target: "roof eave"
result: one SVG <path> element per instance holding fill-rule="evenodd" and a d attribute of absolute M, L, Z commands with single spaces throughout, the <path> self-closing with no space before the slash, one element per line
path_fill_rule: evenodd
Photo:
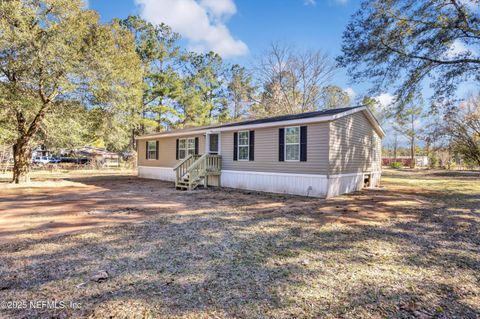
<path fill-rule="evenodd" d="M 385 133 L 383 129 L 379 123 L 375 116 L 368 107 L 362 107 L 363 110 L 370 122 L 380 136 L 383 138 L 385 137 Z"/>
<path fill-rule="evenodd" d="M 363 106 L 364 107 L 358 107 L 347 111 L 332 115 L 322 115 L 309 118 L 296 119 L 292 120 L 287 120 L 246 125 L 234 125 L 226 127 L 211 128 L 207 128 L 185 132 L 178 132 L 166 133 L 155 135 L 142 136 L 136 137 L 137 140 L 154 139 L 158 138 L 171 137 L 184 136 L 200 134 L 222 132 L 231 131 L 235 131 L 239 129 L 246 130 L 260 128 L 264 128 L 280 126 L 286 126 L 302 124 L 316 123 L 332 121 L 340 118 L 346 116 L 353 114 L 357 112 L 364 111 L 372 125 L 376 130 L 379 135 L 383 138 L 385 134 L 375 117 L 367 107 Z"/>

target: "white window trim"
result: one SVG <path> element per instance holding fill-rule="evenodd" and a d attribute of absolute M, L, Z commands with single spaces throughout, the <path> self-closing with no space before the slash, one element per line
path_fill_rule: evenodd
<path fill-rule="evenodd" d="M 237 136 L 237 160 L 240 161 L 249 161 L 250 156 L 249 152 L 250 148 L 250 132 L 247 130 L 243 130 L 245 131 L 238 131 Z M 248 137 L 247 138 L 247 145 L 240 145 L 240 133 L 243 133 L 246 132 Z M 245 159 L 240 159 L 240 147 L 247 147 L 247 158 Z"/>
<path fill-rule="evenodd" d="M 301 154 L 301 131 L 300 126 L 291 126 L 287 127 L 284 127 L 284 161 L 289 162 L 300 162 Z M 287 129 L 289 129 L 290 128 L 298 128 L 298 134 L 299 138 L 298 143 L 287 143 L 286 134 Z M 299 155 L 298 159 L 290 160 L 287 159 L 287 144 L 290 145 L 299 145 Z"/>
<path fill-rule="evenodd" d="M 147 151 L 146 149 L 147 155 L 147 160 L 156 160 L 157 156 L 158 149 L 156 147 L 156 141 L 154 140 L 149 140 L 151 141 L 147 141 Z M 150 143 L 154 143 L 155 147 L 155 156 L 152 158 L 150 158 L 150 151 L 148 146 Z"/>

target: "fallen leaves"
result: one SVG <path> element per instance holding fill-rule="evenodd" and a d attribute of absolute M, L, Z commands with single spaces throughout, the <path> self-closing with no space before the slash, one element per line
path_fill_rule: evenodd
<path fill-rule="evenodd" d="M 409 194 L 406 187 L 400 197 L 390 189 L 402 184 L 401 179 L 386 183 L 382 191 L 366 191 L 325 201 L 309 198 L 217 189 L 200 190 L 190 193 L 176 192 L 170 184 L 148 180 L 105 178 L 88 180 L 103 193 L 75 190 L 75 195 L 64 190 L 66 196 L 77 196 L 63 203 L 61 197 L 42 193 L 41 198 L 49 206 L 38 207 L 34 193 L 22 201 L 22 205 L 31 204 L 37 215 L 52 213 L 55 208 L 77 208 L 88 203 L 87 216 L 98 218 L 125 215 L 137 215 L 143 218 L 135 223 L 114 223 L 70 233 L 55 235 L 25 231 L 15 240 L 0 245 L 0 300 L 11 298 L 28 300 L 46 298 L 67 299 L 82 303 L 81 310 L 56 313 L 41 309 L 8 311 L 5 316 L 41 318 L 60 317 L 215 318 L 300 318 L 378 318 L 389 317 L 408 318 L 453 317 L 476 318 L 480 312 L 479 218 L 469 209 L 458 207 L 459 202 L 440 202 L 436 196 L 433 204 L 421 193 Z M 55 215 L 56 221 L 60 223 L 63 215 Z M 409 206 L 400 205 L 404 199 Z"/>

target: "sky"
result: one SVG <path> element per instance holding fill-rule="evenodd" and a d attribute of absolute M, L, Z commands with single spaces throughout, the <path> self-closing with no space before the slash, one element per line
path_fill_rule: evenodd
<path fill-rule="evenodd" d="M 148 21 L 157 24 L 162 22 L 168 25 L 182 36 L 182 43 L 186 48 L 199 52 L 214 51 L 220 54 L 227 62 L 240 64 L 247 67 L 251 66 L 273 41 L 295 46 L 300 49 L 320 49 L 327 52 L 333 58 L 341 54 L 342 35 L 352 15 L 360 7 L 360 0 L 114 0 L 84 0 L 89 8 L 98 11 L 103 22 L 108 22 L 113 18 L 124 18 L 130 15 L 139 15 Z M 339 69 L 331 82 L 341 87 L 349 93 L 353 99 L 362 97 L 370 87 L 370 83 L 351 83 L 345 71 Z M 391 92 L 384 92 L 376 97 L 385 106 L 391 103 L 393 99 Z M 459 43 L 452 45 L 452 53 L 466 49 Z M 425 87 L 424 96 L 429 96 L 429 88 Z M 383 144 L 392 142 L 388 135 Z M 384 128 L 388 131 L 390 123 L 385 123 Z M 466 92 L 467 88 L 460 91 Z"/>
<path fill-rule="evenodd" d="M 350 17 L 358 8 L 359 0 L 214 0 L 89 0 L 88 6 L 100 13 L 102 21 L 107 22 L 115 17 L 124 18 L 130 15 L 139 15 L 153 23 L 163 22 L 171 26 L 173 30 L 181 34 L 185 47 L 199 52 L 212 50 L 219 53 L 227 62 L 236 63 L 249 67 L 274 41 L 296 46 L 300 49 L 320 49 L 328 52 L 332 59 L 341 53 L 341 37 Z M 344 71 L 339 70 L 333 79 L 333 83 L 345 89 L 353 96 L 360 95 L 368 88 L 368 84 L 360 85 L 352 85 Z M 388 100 L 390 96 L 384 95 L 382 99 Z"/>

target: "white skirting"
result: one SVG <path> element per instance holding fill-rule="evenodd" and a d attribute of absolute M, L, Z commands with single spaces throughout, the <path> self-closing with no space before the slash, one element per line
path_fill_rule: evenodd
<path fill-rule="evenodd" d="M 273 173 L 265 172 L 234 171 L 222 170 L 221 180 L 221 185 L 227 187 L 278 193 L 328 198 L 347 193 L 353 192 L 363 188 L 364 177 L 365 173 L 341 174 L 328 176 L 324 175 L 304 174 Z M 381 172 L 373 172 L 371 178 L 371 185 L 376 187 L 379 183 Z"/>
<path fill-rule="evenodd" d="M 372 182 L 371 182 L 373 187 L 377 187 L 380 186 L 381 172 L 373 172 L 372 175 Z"/>
<path fill-rule="evenodd" d="M 154 167 L 142 166 L 138 166 L 138 176 L 144 178 L 156 179 L 168 181 L 175 181 L 175 171 L 170 167 Z"/>
<path fill-rule="evenodd" d="M 327 197 L 328 198 L 347 193 L 349 193 L 360 190 L 364 187 L 364 179 L 365 175 L 370 174 L 370 183 L 371 187 L 375 187 L 379 185 L 381 174 L 381 172 L 367 172 L 365 173 L 357 173 L 347 174 L 329 175 L 329 186 L 328 190 Z"/>
<path fill-rule="evenodd" d="M 347 174 L 333 175 L 329 176 L 329 186 L 327 196 L 328 198 L 336 196 L 342 194 L 353 192 L 359 190 L 363 187 L 364 177 L 364 173 L 360 173 L 356 174 Z"/>
<path fill-rule="evenodd" d="M 221 177 L 221 186 L 235 188 L 267 192 L 298 195 L 327 198 L 356 191 L 363 188 L 364 177 L 365 173 L 342 174 L 326 176 L 327 175 L 277 173 L 265 172 L 242 171 L 222 170 Z M 170 181 L 175 181 L 175 173 L 172 167 L 154 167 L 138 166 L 138 175 L 140 177 Z M 371 172 L 371 186 L 378 186 L 380 180 L 381 172 Z"/>
<path fill-rule="evenodd" d="M 222 170 L 221 179 L 221 186 L 244 189 L 268 192 L 289 194 L 319 197 L 325 197 L 327 193 L 328 180 L 325 175 L 292 174 L 282 173 L 254 172 L 246 171 L 236 171 Z"/>

